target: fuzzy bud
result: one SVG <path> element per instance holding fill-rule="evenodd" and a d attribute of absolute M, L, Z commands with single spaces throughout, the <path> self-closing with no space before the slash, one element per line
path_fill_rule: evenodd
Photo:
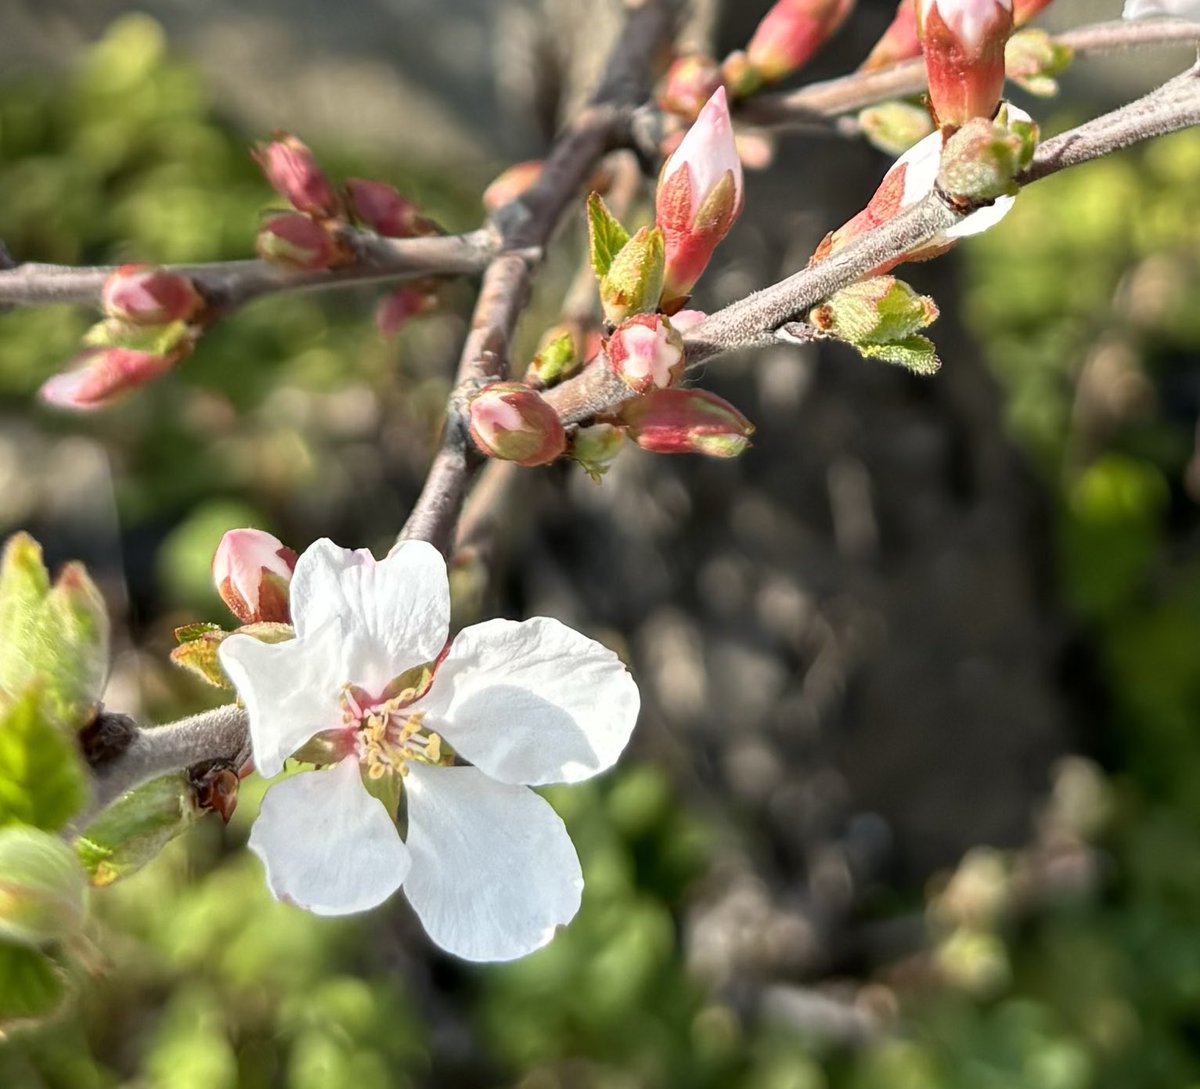
<path fill-rule="evenodd" d="M 604 319 L 610 325 L 618 324 L 630 315 L 655 310 L 663 290 L 665 261 L 664 234 L 657 228 L 642 227 L 626 242 L 613 258 L 606 273 L 600 279 L 599 290 Z"/>
<path fill-rule="evenodd" d="M 247 528 L 227 531 L 222 538 L 212 560 L 212 579 L 218 593 L 231 612 L 244 624 L 263 622 L 289 623 L 289 585 L 297 560 L 297 554 L 272 535 L 262 530 Z"/>
<path fill-rule="evenodd" d="M 746 50 L 748 62 L 763 82 L 773 82 L 783 78 L 805 64 L 840 26 L 854 6 L 854 0 L 778 0 L 759 24 Z"/>
<path fill-rule="evenodd" d="M 346 183 L 346 190 L 351 211 L 359 221 L 382 236 L 392 238 L 403 238 L 438 233 L 436 225 L 421 214 L 417 206 L 393 187 L 382 182 L 351 177 Z"/>
<path fill-rule="evenodd" d="M 1011 127 L 975 117 L 947 140 L 941 157 L 937 183 L 940 189 L 952 199 L 973 203 L 991 201 L 1016 191 L 1015 177 L 1030 161 L 1036 146 L 1037 126 L 1017 120 Z"/>
<path fill-rule="evenodd" d="M 470 403 L 469 430 L 472 440 L 485 455 L 529 467 L 545 464 L 556 460 L 566 449 L 566 436 L 563 426 L 554 410 L 539 393 L 520 383 L 512 382 L 498 382 L 484 387 Z"/>
<path fill-rule="evenodd" d="M 86 879 L 84 871 L 69 846 L 57 837 L 29 826 L 11 825 L 0 830 L 0 939 L 31 946 L 69 939 L 79 932 L 86 918 Z"/>
<path fill-rule="evenodd" d="M 640 314 L 627 319 L 614 331 L 607 344 L 606 351 L 611 371 L 635 392 L 644 393 L 654 388 L 662 389 L 674 384 L 682 376 L 685 366 L 684 348 L 681 336 L 664 316 L 657 314 Z"/>
<path fill-rule="evenodd" d="M 859 69 L 864 72 L 882 69 L 900 61 L 916 57 L 921 54 L 921 43 L 917 28 L 916 9 L 916 0 L 901 0 L 892 21 Z"/>
<path fill-rule="evenodd" d="M 123 348 L 95 348 L 87 350 L 77 357 L 72 368 L 50 378 L 40 389 L 39 396 L 46 402 L 56 407 L 77 410 L 95 409 L 107 405 L 124 393 L 158 378 L 188 354 L 189 346 L 166 356 Z"/>
<path fill-rule="evenodd" d="M 284 213 L 270 218 L 259 231 L 255 246 L 260 257 L 272 263 L 299 270 L 316 270 L 328 268 L 337 263 L 341 255 L 334 239 L 324 227 L 307 216 L 297 213 Z"/>
<path fill-rule="evenodd" d="M 698 453 L 716 457 L 735 457 L 746 449 L 755 427 L 739 410 L 715 394 L 701 389 L 666 389 L 652 391 L 645 396 L 629 402 L 622 408 L 621 417 L 631 437 L 641 448 L 658 453 Z"/>
<path fill-rule="evenodd" d="M 741 212 L 744 204 L 744 182 L 724 89 L 720 87 L 707 102 L 696 121 L 662 169 L 656 197 L 656 224 L 663 234 L 665 245 L 665 273 L 661 308 L 668 312 L 682 307 L 715 250 Z"/>
<path fill-rule="evenodd" d="M 917 0 L 917 19 L 925 60 L 931 106 L 940 127 L 956 128 L 973 117 L 992 118 L 1001 97 L 1005 78 L 1005 46 L 1013 27 L 1012 0 Z"/>
<path fill-rule="evenodd" d="M 698 116 L 703 106 L 722 84 L 721 69 L 712 58 L 700 53 L 692 53 L 677 57 L 668 70 L 659 90 L 658 103 L 662 109 L 681 116 L 691 122 Z"/>
<path fill-rule="evenodd" d="M 879 276 L 850 285 L 810 311 L 808 322 L 823 332 L 854 344 L 872 344 L 903 340 L 929 325 L 938 318 L 938 308 L 931 297 L 920 295 L 907 284 L 890 276 Z"/>
<path fill-rule="evenodd" d="M 108 316 L 136 325 L 159 325 L 177 321 L 189 321 L 204 307 L 204 300 L 188 277 L 147 265 L 132 264 L 122 266 L 108 277 L 102 290 L 102 306 Z"/>
<path fill-rule="evenodd" d="M 297 211 L 320 218 L 334 218 L 340 213 L 341 203 L 331 183 L 318 165 L 310 149 L 300 139 L 282 132 L 271 143 L 259 143 L 252 153 L 272 188 L 287 200 Z"/>

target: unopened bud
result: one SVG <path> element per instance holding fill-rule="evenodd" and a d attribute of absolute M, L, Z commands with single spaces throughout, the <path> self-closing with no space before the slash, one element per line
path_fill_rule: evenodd
<path fill-rule="evenodd" d="M 718 245 L 742 211 L 744 200 L 744 182 L 724 89 L 715 92 L 664 167 L 658 183 L 655 219 L 665 241 L 665 275 L 661 306 L 667 313 L 682 307 Z"/>
<path fill-rule="evenodd" d="M 599 293 L 605 321 L 611 325 L 618 324 L 631 315 L 654 310 L 662 293 L 664 280 L 665 250 L 663 234 L 658 228 L 642 227 L 628 239 L 612 260 L 607 272 L 600 278 Z"/>
<path fill-rule="evenodd" d="M 416 204 L 406 198 L 393 187 L 379 181 L 351 178 L 345 184 L 351 210 L 359 221 L 382 236 L 392 238 L 402 238 L 439 233 L 437 226 L 421 214 Z"/>
<path fill-rule="evenodd" d="M 621 411 L 622 422 L 627 425 L 630 437 L 642 448 L 652 452 L 670 454 L 697 453 L 718 457 L 732 457 L 741 454 L 748 446 L 754 427 L 740 411 L 716 394 L 701 389 L 664 389 L 651 392 L 626 404 Z"/>
<path fill-rule="evenodd" d="M 981 118 L 974 118 L 947 140 L 941 159 L 937 184 L 947 196 L 965 203 L 990 201 L 1016 192 L 1015 176 L 1030 162 L 1036 146 L 1037 126 L 1017 119 L 1009 126 Z"/>
<path fill-rule="evenodd" d="M 86 918 L 86 876 L 70 847 L 56 836 L 29 826 L 11 825 L 0 830 L 0 939 L 31 946 L 70 939 L 80 931 Z"/>
<path fill-rule="evenodd" d="M 536 466 L 554 461 L 565 451 L 567 434 L 553 408 L 539 393 L 518 382 L 497 382 L 483 388 L 470 403 L 469 418 L 469 432 L 474 443 L 485 455 L 525 466 Z"/>
<path fill-rule="evenodd" d="M 677 57 L 668 70 L 658 93 L 658 103 L 663 110 L 680 115 L 690 121 L 696 118 L 703 106 L 722 83 L 721 69 L 712 58 L 700 53 L 692 53 Z"/>
<path fill-rule="evenodd" d="M 932 132 L 932 124 L 927 110 L 903 101 L 891 101 L 863 109 L 857 119 L 861 131 L 874 146 L 895 157 L 901 154 Z"/>
<path fill-rule="evenodd" d="M 542 335 L 537 351 L 526 372 L 525 382 L 534 386 L 544 388 L 557 384 L 578 371 L 582 363 L 581 342 L 581 330 L 577 324 L 564 322 L 551 327 Z"/>
<path fill-rule="evenodd" d="M 72 368 L 50 378 L 40 389 L 39 396 L 46 402 L 57 407 L 78 410 L 95 409 L 108 404 L 120 396 L 161 376 L 187 354 L 190 347 L 166 356 L 122 348 L 99 348 L 87 350 L 77 357 Z"/>
<path fill-rule="evenodd" d="M 973 117 L 992 117 L 1001 98 L 1005 76 L 1005 46 L 1013 27 L 1012 0 L 918 0 L 917 12 L 918 24 L 925 60 L 931 106 L 940 127 L 956 128 Z"/>
<path fill-rule="evenodd" d="M 599 481 L 619 453 L 624 443 L 625 428 L 606 422 L 602 422 L 579 428 L 576 432 L 571 443 L 570 456 L 579 463 L 594 481 Z"/>
<path fill-rule="evenodd" d="M 915 0 L 901 0 L 892 21 L 859 69 L 864 72 L 877 70 L 921 54 L 921 44 L 917 28 Z"/>
<path fill-rule="evenodd" d="M 413 318 L 434 309 L 438 303 L 438 297 L 433 291 L 414 285 L 405 285 L 391 292 L 377 304 L 374 317 L 376 327 L 381 336 L 386 338 L 394 335 Z"/>
<path fill-rule="evenodd" d="M 1046 31 L 1039 29 L 1025 29 L 1014 34 L 1007 43 L 1005 52 L 1007 76 L 1029 93 L 1046 98 L 1057 93 L 1059 84 L 1055 78 L 1069 66 L 1075 53 L 1072 48 L 1054 40 Z"/>
<path fill-rule="evenodd" d="M 151 265 L 122 265 L 106 279 L 102 292 L 102 305 L 106 313 L 116 319 L 137 325 L 159 325 L 177 321 L 190 321 L 204 305 L 204 301 L 189 278 Z"/>
<path fill-rule="evenodd" d="M 230 611 L 245 625 L 262 621 L 289 623 L 289 585 L 297 560 L 297 554 L 272 535 L 262 530 L 247 528 L 227 531 L 222 538 L 212 560 L 212 575 L 215 588 Z"/>
<path fill-rule="evenodd" d="M 534 185 L 540 179 L 544 166 L 542 160 L 531 160 L 515 164 L 502 172 L 487 186 L 482 196 L 482 202 L 485 210 L 490 213 L 519 197 Z"/>
<path fill-rule="evenodd" d="M 667 318 L 659 314 L 640 314 L 629 318 L 614 331 L 605 347 L 611 372 L 637 393 L 644 393 L 654 388 L 663 389 L 673 384 L 683 375 L 685 360 L 682 338 Z"/>
<path fill-rule="evenodd" d="M 281 134 L 271 143 L 260 143 L 252 153 L 272 188 L 287 200 L 297 211 L 320 218 L 333 218 L 340 213 L 340 202 L 334 188 L 318 165 L 312 152 L 302 141 L 288 134 Z"/>
<path fill-rule="evenodd" d="M 879 276 L 850 285 L 810 311 L 809 322 L 819 330 L 854 344 L 876 344 L 903 340 L 929 325 L 938 317 L 938 309 L 932 297 L 920 295 L 907 284 L 890 276 Z"/>
<path fill-rule="evenodd" d="M 333 237 L 323 226 L 307 216 L 297 213 L 285 213 L 270 218 L 259 231 L 256 243 L 258 255 L 269 262 L 301 270 L 316 270 L 328 268 L 339 261 L 341 254 Z"/>
<path fill-rule="evenodd" d="M 783 78 L 805 64 L 840 26 L 854 6 L 854 0 L 778 0 L 758 26 L 746 50 L 748 61 L 764 82 L 773 82 Z"/>

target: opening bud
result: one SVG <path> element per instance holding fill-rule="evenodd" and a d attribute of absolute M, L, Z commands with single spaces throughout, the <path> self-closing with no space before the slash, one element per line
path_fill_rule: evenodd
<path fill-rule="evenodd" d="M 69 939 L 80 931 L 86 918 L 86 875 L 70 847 L 56 836 L 28 826 L 13 825 L 0 830 L 0 938 L 32 947 Z"/>
<path fill-rule="evenodd" d="M 484 387 L 469 404 L 469 433 L 475 444 L 485 455 L 529 467 L 545 464 L 556 460 L 566 449 L 566 433 L 553 408 L 539 393 L 518 382 L 497 382 Z"/>
<path fill-rule="evenodd" d="M 189 321 L 204 307 L 204 301 L 189 278 L 163 269 L 141 264 L 120 266 L 105 282 L 102 293 L 102 306 L 108 316 L 137 325 L 158 325 L 178 321 Z"/>
<path fill-rule="evenodd" d="M 656 198 L 655 223 L 664 236 L 665 252 L 664 284 L 660 307 L 669 313 L 684 305 L 692 288 L 708 264 L 715 249 L 740 214 L 744 204 L 744 181 L 724 88 L 719 88 L 701 110 L 698 118 L 664 166 L 660 176 Z"/>
<path fill-rule="evenodd" d="M 381 182 L 351 177 L 345 184 L 351 211 L 360 222 L 384 237 L 401 238 L 440 233 L 437 225 L 421 214 L 416 204 L 406 198 L 393 187 Z"/>
<path fill-rule="evenodd" d="M 547 388 L 564 380 L 578 371 L 582 364 L 582 330 L 577 322 L 562 322 L 551 327 L 542 334 L 537 351 L 526 372 L 525 382 L 536 388 Z"/>
<path fill-rule="evenodd" d="M 159 377 L 189 353 L 191 347 L 189 342 L 174 353 L 163 355 L 122 348 L 98 348 L 87 350 L 77 357 L 72 368 L 50 378 L 40 389 L 39 396 L 46 402 L 60 408 L 86 410 L 102 407 L 135 388 Z"/>
<path fill-rule="evenodd" d="M 642 448 L 652 452 L 670 454 L 697 453 L 718 457 L 732 457 L 741 454 L 748 446 L 754 427 L 744 415 L 727 401 L 708 391 L 697 389 L 667 389 L 654 391 L 623 406 L 621 416 L 631 438 Z"/>
<path fill-rule="evenodd" d="M 668 70 L 659 89 L 658 102 L 662 109 L 679 115 L 691 122 L 697 117 L 704 105 L 722 84 L 721 69 L 712 58 L 700 53 L 691 53 L 676 58 Z"/>
<path fill-rule="evenodd" d="M 662 389 L 674 384 L 682 375 L 685 368 L 684 346 L 680 335 L 667 318 L 659 314 L 640 314 L 627 319 L 613 333 L 606 345 L 606 351 L 611 371 L 635 392 L 644 393 L 655 388 Z"/>
<path fill-rule="evenodd" d="M 992 118 L 1001 97 L 1005 78 L 1005 45 L 1013 29 L 1012 0 L 918 0 L 917 21 L 925 59 L 931 108 L 940 127 L 956 128 L 973 117 Z"/>
<path fill-rule="evenodd" d="M 854 6 L 854 0 L 778 0 L 759 24 L 745 52 L 750 65 L 763 82 L 773 82 L 783 78 L 805 64 L 840 26 Z"/>
<path fill-rule="evenodd" d="M 213 584 L 224 603 L 243 624 L 262 622 L 290 623 L 289 602 L 289 585 L 297 560 L 297 554 L 269 532 L 251 528 L 228 530 L 223 536 L 214 554 L 212 565 Z"/>
<path fill-rule="evenodd" d="M 290 134 L 280 133 L 271 143 L 259 143 L 252 153 L 272 188 L 287 200 L 297 211 L 320 218 L 335 218 L 341 210 L 341 203 L 331 183 L 318 165 L 310 149 L 301 141 Z"/>
<path fill-rule="evenodd" d="M 257 252 L 263 259 L 275 264 L 301 270 L 317 270 L 331 267 L 339 261 L 342 255 L 334 239 L 326 228 L 307 216 L 297 213 L 284 213 L 270 218 L 259 231 L 256 242 Z"/>

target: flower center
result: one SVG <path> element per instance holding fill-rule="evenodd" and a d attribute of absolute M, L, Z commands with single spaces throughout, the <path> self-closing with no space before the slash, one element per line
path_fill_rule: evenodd
<path fill-rule="evenodd" d="M 360 764 L 365 768 L 368 779 L 377 780 L 389 773 L 404 776 L 412 759 L 429 764 L 447 764 L 453 761 L 453 754 L 445 750 L 439 735 L 423 727 L 424 711 L 410 711 L 409 706 L 416 695 L 416 689 L 407 689 L 388 699 L 376 702 L 366 699 L 361 691 L 347 685 L 342 696 L 343 721 L 346 727 L 355 731 L 355 745 Z"/>

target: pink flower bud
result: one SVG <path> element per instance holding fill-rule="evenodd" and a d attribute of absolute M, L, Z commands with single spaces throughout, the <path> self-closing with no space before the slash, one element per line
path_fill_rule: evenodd
<path fill-rule="evenodd" d="M 524 466 L 535 466 L 552 462 L 565 451 L 566 436 L 563 426 L 554 410 L 540 394 L 518 382 L 498 382 L 484 387 L 471 402 L 469 416 L 469 433 L 476 446 L 487 456 L 515 462 Z"/>
<path fill-rule="evenodd" d="M 148 352 L 122 348 L 96 348 L 85 351 L 76 359 L 74 367 L 50 378 L 40 389 L 39 395 L 44 401 L 57 407 L 78 410 L 99 408 L 111 402 L 121 395 L 162 375 L 190 351 L 190 343 L 168 355 L 159 355 Z"/>
<path fill-rule="evenodd" d="M 725 237 L 744 205 L 743 179 L 724 88 L 719 88 L 702 109 L 699 116 L 665 166 L 660 176 L 656 199 L 656 224 L 663 232 L 665 244 L 665 273 L 661 307 L 668 312 L 681 307 L 707 265 L 718 243 Z"/>
<path fill-rule="evenodd" d="M 1005 45 L 1013 29 L 1012 0 L 918 0 L 917 20 L 925 58 L 931 106 L 940 127 L 958 127 L 972 117 L 993 117 L 1001 97 L 1005 76 Z"/>
<path fill-rule="evenodd" d="M 1013 0 L 1013 19 L 1015 27 L 1021 27 L 1047 7 L 1053 0 Z M 1126 5 L 1126 11 L 1132 2 L 1136 4 L 1137 0 L 1130 0 Z M 1198 13 L 1193 7 L 1192 11 L 1193 17 Z"/>
<path fill-rule="evenodd" d="M 256 242 L 256 250 L 264 260 L 294 269 L 313 270 L 328 268 L 337 263 L 341 257 L 337 243 L 324 227 L 307 216 L 297 213 L 284 213 L 270 218 L 259 231 Z"/>
<path fill-rule="evenodd" d="M 289 602 L 289 585 L 297 560 L 297 554 L 272 535 L 259 529 L 246 528 L 227 531 L 222 538 L 212 560 L 212 578 L 218 593 L 231 612 L 244 624 L 263 622 L 290 623 Z"/>
<path fill-rule="evenodd" d="M 341 203 L 332 185 L 317 164 L 312 152 L 303 142 L 288 134 L 279 134 L 274 142 L 258 145 L 252 153 L 272 188 L 291 203 L 297 211 L 320 218 L 333 218 L 340 213 Z"/>
<path fill-rule="evenodd" d="M 377 304 L 374 317 L 377 330 L 381 336 L 388 338 L 397 334 L 408 321 L 435 308 L 438 303 L 438 296 L 431 291 L 418 286 L 405 285 L 391 292 Z"/>
<path fill-rule="evenodd" d="M 421 214 L 416 204 L 406 198 L 393 187 L 382 182 L 352 178 L 345 183 L 351 210 L 362 223 L 382 236 L 392 238 L 403 238 L 434 233 L 439 233 L 437 227 Z"/>
<path fill-rule="evenodd" d="M 487 187 L 482 196 L 483 208 L 490 213 L 516 199 L 533 186 L 540 178 L 544 165 L 541 160 L 529 160 L 512 165 L 496 177 Z"/>
<path fill-rule="evenodd" d="M 102 290 L 102 306 L 109 316 L 137 325 L 159 325 L 177 321 L 189 321 L 204 307 L 204 301 L 188 277 L 147 265 L 132 264 L 122 266 L 108 277 Z"/>
<path fill-rule="evenodd" d="M 669 69 L 659 89 L 658 102 L 662 109 L 680 115 L 690 121 L 697 117 L 705 103 L 722 84 L 721 70 L 713 59 L 703 54 L 693 53 L 677 57 Z"/>
<path fill-rule="evenodd" d="M 892 21 L 859 69 L 864 72 L 882 69 L 900 61 L 916 57 L 921 54 L 921 44 L 917 28 L 915 0 L 901 0 Z"/>
<path fill-rule="evenodd" d="M 631 438 L 642 448 L 657 453 L 698 453 L 719 457 L 733 457 L 744 451 L 755 428 L 748 419 L 727 401 L 708 391 L 697 389 L 665 389 L 652 391 L 645 396 L 631 401 L 622 409 L 621 416 Z"/>
<path fill-rule="evenodd" d="M 758 26 L 746 50 L 749 63 L 764 82 L 773 82 L 786 76 L 807 62 L 827 39 L 840 27 L 854 5 L 854 0 L 778 0 Z"/>
<path fill-rule="evenodd" d="M 655 388 L 665 388 L 673 384 L 682 376 L 685 366 L 684 348 L 681 336 L 672 326 L 669 320 L 660 314 L 639 314 L 627 319 L 614 331 L 607 344 L 606 351 L 611 371 L 637 393 L 642 393 Z"/>
<path fill-rule="evenodd" d="M 694 309 L 682 309 L 671 315 L 670 322 L 674 329 L 682 335 L 686 335 L 691 330 L 706 320 L 708 315 L 702 311 Z"/>

